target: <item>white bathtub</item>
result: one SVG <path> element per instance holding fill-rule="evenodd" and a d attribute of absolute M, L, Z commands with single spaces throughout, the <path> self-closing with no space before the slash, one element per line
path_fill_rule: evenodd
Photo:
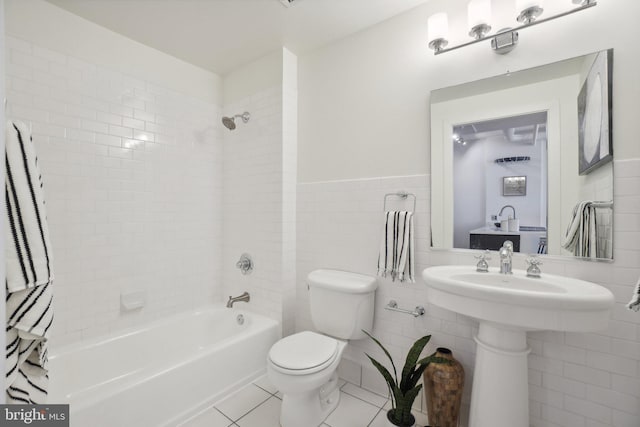
<path fill-rule="evenodd" d="M 229 309 L 217 306 L 157 321 L 138 330 L 128 331 L 117 336 L 89 341 L 60 348 L 50 356 L 50 382 L 49 403 L 70 403 L 71 427 L 115 427 L 172 426 L 266 372 L 266 358 L 271 345 L 279 339 L 279 327 L 276 321 L 237 309 Z M 236 318 L 241 314 L 245 324 L 239 325 Z"/>

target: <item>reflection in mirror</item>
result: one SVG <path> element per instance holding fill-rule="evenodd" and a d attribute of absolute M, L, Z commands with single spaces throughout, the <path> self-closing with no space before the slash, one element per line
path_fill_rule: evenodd
<path fill-rule="evenodd" d="M 532 113 L 454 126 L 453 162 L 454 182 L 454 247 L 462 248 L 498 250 L 506 238 L 513 242 L 515 252 L 545 253 L 547 217 L 546 164 L 546 128 L 547 112 Z M 478 198 L 467 197 L 469 193 L 478 194 Z"/>
<path fill-rule="evenodd" d="M 517 252 L 612 259 L 613 175 L 611 125 L 611 77 L 612 49 L 531 69 L 435 91 L 431 95 L 432 153 L 432 240 L 434 248 L 499 249 L 505 240 L 511 240 Z"/>

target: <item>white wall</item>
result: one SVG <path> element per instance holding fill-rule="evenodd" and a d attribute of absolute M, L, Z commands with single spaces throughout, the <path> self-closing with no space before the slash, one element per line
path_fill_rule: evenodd
<path fill-rule="evenodd" d="M 56 321 L 52 330 L 53 347 L 116 331 L 221 299 L 222 142 L 219 99 L 219 77 L 138 44 L 40 1 L 12 2 L 7 2 L 7 117 L 27 122 L 31 126 L 43 174 L 54 256 Z M 147 290 L 147 306 L 135 312 L 122 312 L 119 292 L 135 289 Z"/>
<path fill-rule="evenodd" d="M 301 310 L 305 310 L 304 274 L 314 268 L 339 267 L 373 275 L 382 203 L 381 192 L 387 188 L 415 190 L 421 200 L 429 200 L 427 175 L 422 178 L 425 185 L 418 185 L 406 175 L 429 174 L 429 92 L 434 89 L 548 63 L 613 47 L 615 51 L 614 86 L 615 218 L 615 263 L 592 263 L 563 258 L 545 257 L 543 271 L 596 281 L 610 289 L 617 299 L 606 331 L 587 334 L 540 332 L 529 334 L 530 421 L 534 427 L 600 426 L 637 427 L 640 423 L 640 316 L 624 309 L 640 271 L 640 203 L 638 198 L 640 145 L 634 143 L 640 87 L 637 83 L 637 72 L 640 61 L 635 40 L 640 39 L 640 30 L 633 21 L 640 11 L 640 4 L 633 1 L 602 2 L 588 11 L 521 31 L 519 48 L 505 56 L 494 55 L 485 43 L 435 57 L 427 48 L 427 17 L 441 10 L 449 11 L 451 32 L 465 36 L 466 0 L 435 0 L 384 23 L 299 58 L 299 109 L 298 298 Z M 423 284 L 406 286 L 380 282 L 374 332 L 398 357 L 423 333 L 434 333 L 434 345 L 450 346 L 467 368 L 467 387 L 471 387 L 472 363 L 475 346 L 472 337 L 477 324 L 466 317 L 429 306 L 427 318 L 393 317 L 379 308 L 392 297 L 408 308 L 418 301 L 427 302 Z M 347 357 L 358 364 L 346 362 L 341 373 L 374 389 L 378 376 L 371 373 L 361 351 L 373 349 L 367 340 L 351 344 Z M 427 265 L 476 263 L 469 252 L 429 250 L 428 233 L 416 245 L 421 252 L 417 269 Z M 415 220 L 428 228 L 429 212 L 435 207 L 426 205 Z M 307 316 L 301 311 L 297 328 L 311 327 Z M 523 269 L 525 256 L 515 256 L 515 266 Z M 373 189 L 355 178 L 371 178 Z M 340 230 L 345 236 L 336 233 L 323 235 L 332 230 Z M 499 4 L 513 8 L 509 1 Z"/>
<path fill-rule="evenodd" d="M 223 101 L 226 106 L 248 97 L 263 90 L 275 87 L 281 86 L 283 78 L 283 58 L 284 54 L 282 50 L 277 50 L 239 68 L 223 76 L 224 82 L 222 87 Z"/>
<path fill-rule="evenodd" d="M 172 90 L 216 104 L 221 100 L 221 78 L 215 74 L 180 60 L 106 29 L 42 0 L 6 0 L 6 14 L 8 18 L 6 24 L 7 32 L 16 37 L 28 40 L 39 46 L 82 59 L 90 63 L 144 79 Z"/>
<path fill-rule="evenodd" d="M 515 208 L 516 216 L 520 221 L 520 225 L 546 226 L 547 218 L 547 209 L 542 210 L 541 206 L 546 207 L 547 188 L 542 186 L 542 175 L 547 175 L 545 160 L 547 155 L 545 148 L 546 144 L 520 144 L 506 141 L 501 139 L 483 141 L 487 146 L 485 159 L 487 188 L 486 193 L 486 209 L 484 218 L 487 222 L 492 214 L 498 214 L 501 208 L 508 204 Z M 503 178 L 507 176 L 526 176 L 526 196 L 503 196 Z M 530 161 L 506 163 L 494 163 L 498 157 L 529 156 Z M 502 219 L 506 219 L 513 214 L 512 209 L 507 209 L 503 212 Z"/>
<path fill-rule="evenodd" d="M 223 273 L 224 295 L 238 295 L 245 291 L 251 293 L 251 302 L 245 308 L 271 317 L 281 322 L 285 334 L 291 333 L 294 328 L 295 314 L 291 305 L 295 295 L 295 247 L 296 121 L 297 88 L 296 83 L 296 57 L 285 49 L 246 65 L 225 76 L 223 85 L 225 97 L 224 114 L 229 116 L 247 111 L 252 115 L 249 122 L 245 124 L 238 120 L 236 129 L 232 131 L 224 129 L 223 249 Z M 256 268 L 250 275 L 242 275 L 235 265 L 241 254 L 245 252 L 251 254 Z"/>
<path fill-rule="evenodd" d="M 484 176 L 486 163 L 477 159 L 484 159 L 486 146 L 484 142 L 479 141 L 465 146 L 454 146 L 453 172 L 454 182 L 453 221 L 454 225 L 453 234 L 453 247 L 460 248 L 470 248 L 470 230 L 485 226 L 487 221 L 486 214 L 486 205 L 487 181 Z"/>
<path fill-rule="evenodd" d="M 435 57 L 427 47 L 427 17 L 440 10 L 450 13 L 450 33 L 465 36 L 466 0 L 435 0 L 367 30 L 300 57 L 299 181 L 304 182 L 357 177 L 391 176 L 429 172 L 429 92 L 435 89 L 553 62 L 613 47 L 615 51 L 614 80 L 614 132 L 617 143 L 616 158 L 632 158 L 640 156 L 639 144 L 619 143 L 633 140 L 633 106 L 640 90 L 635 84 L 636 67 L 639 60 L 634 42 L 639 32 L 631 17 L 640 5 L 632 0 L 599 3 L 595 8 L 566 18 L 523 30 L 520 35 L 520 45 L 506 56 L 494 55 L 487 42 Z M 494 3 L 494 10 L 513 7 L 511 2 L 503 1 Z M 352 160 L 365 156 L 361 163 Z"/>

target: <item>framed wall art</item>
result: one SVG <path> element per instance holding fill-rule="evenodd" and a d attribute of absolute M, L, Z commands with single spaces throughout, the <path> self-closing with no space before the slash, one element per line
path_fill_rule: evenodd
<path fill-rule="evenodd" d="M 597 54 L 577 99 L 578 111 L 579 138 L 578 142 L 579 150 L 579 175 L 585 175 L 612 160 L 613 156 L 612 135 L 612 73 L 613 53 L 611 49 Z"/>

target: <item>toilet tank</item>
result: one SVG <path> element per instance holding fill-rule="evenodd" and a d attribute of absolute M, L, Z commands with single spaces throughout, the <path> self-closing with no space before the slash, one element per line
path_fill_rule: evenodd
<path fill-rule="evenodd" d="M 367 337 L 361 330 L 371 332 L 373 325 L 374 306 L 377 281 L 375 277 L 344 271 L 322 269 L 313 271 L 307 276 L 312 321 L 317 330 L 333 337 L 343 339 L 362 339 Z"/>

